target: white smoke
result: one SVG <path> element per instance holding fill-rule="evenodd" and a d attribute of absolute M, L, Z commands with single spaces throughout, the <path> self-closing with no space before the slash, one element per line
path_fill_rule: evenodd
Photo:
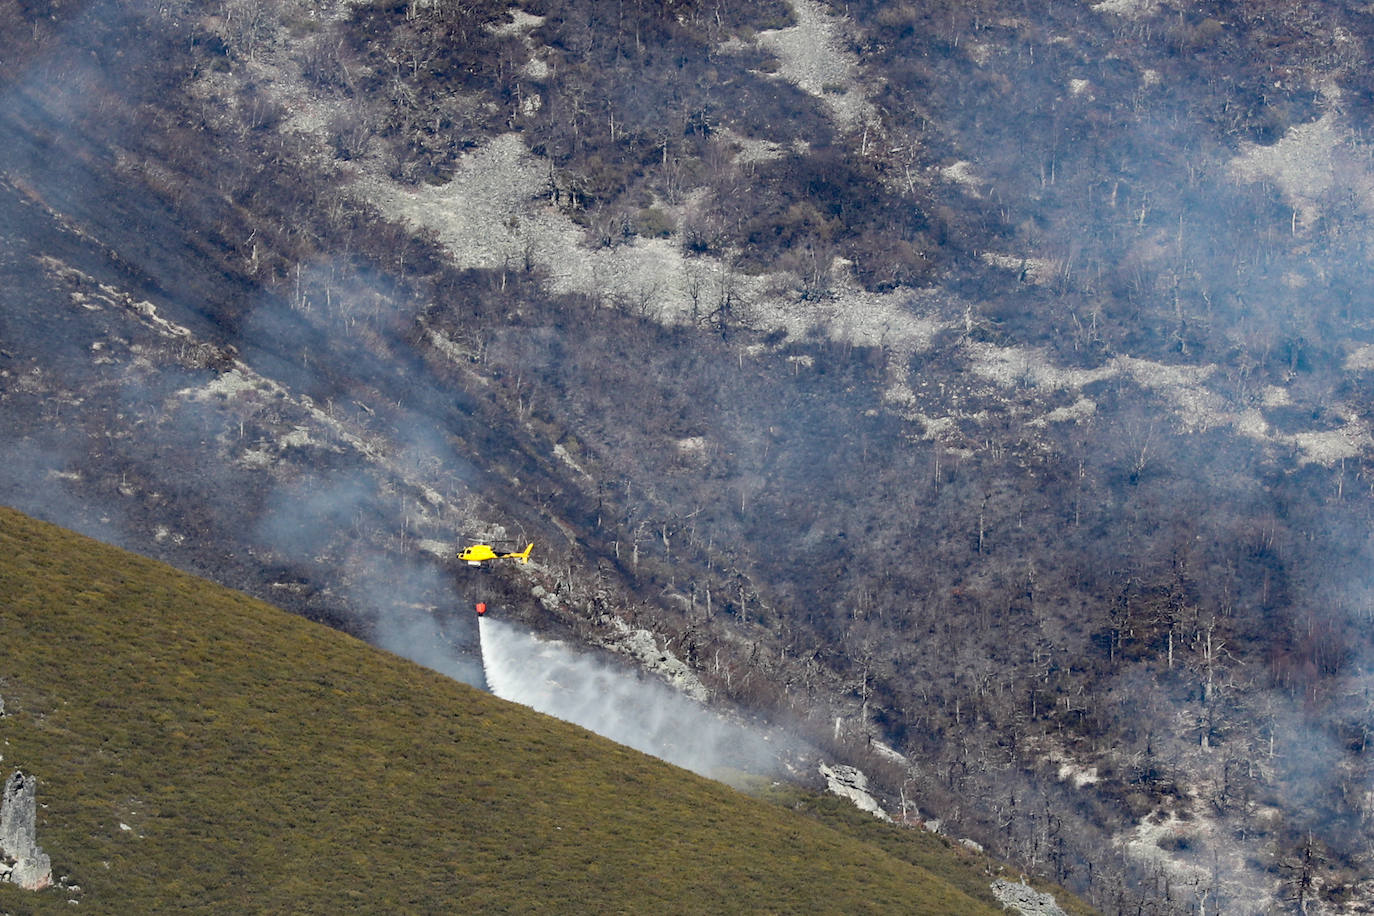
<path fill-rule="evenodd" d="M 393 608 L 380 617 L 374 627 L 373 639 L 378 646 L 452 679 L 480 688 L 483 683 L 482 671 L 470 655 L 461 653 L 458 648 L 464 641 L 470 646 L 470 637 L 463 641 L 460 634 L 453 633 L 431 613 L 411 608 Z"/>
<path fill-rule="evenodd" d="M 580 726 L 615 741 L 707 777 L 732 782 L 741 774 L 766 775 L 782 769 L 785 744 L 780 736 L 764 736 L 728 720 L 662 682 L 580 652 L 563 642 L 543 640 L 503 622 L 486 617 L 478 618 L 481 653 L 488 687 L 495 695 Z"/>

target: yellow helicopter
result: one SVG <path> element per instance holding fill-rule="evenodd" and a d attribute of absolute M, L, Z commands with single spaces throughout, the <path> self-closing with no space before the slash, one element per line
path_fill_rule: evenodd
<path fill-rule="evenodd" d="M 527 563 L 534 544 L 530 543 L 523 552 L 503 553 L 498 553 L 488 544 L 475 544 L 467 546 L 459 554 L 457 558 L 473 566 L 479 566 L 483 563 L 491 560 L 514 559 L 522 563 Z"/>

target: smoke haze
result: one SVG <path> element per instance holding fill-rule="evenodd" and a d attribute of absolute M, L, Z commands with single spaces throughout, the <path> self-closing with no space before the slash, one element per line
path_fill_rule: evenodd
<path fill-rule="evenodd" d="M 401 608 L 393 605 L 390 612 L 376 624 L 375 642 L 381 647 L 450 678 L 478 687 L 484 686 L 482 666 L 475 659 L 460 652 L 450 627 L 433 613 L 411 608 Z"/>

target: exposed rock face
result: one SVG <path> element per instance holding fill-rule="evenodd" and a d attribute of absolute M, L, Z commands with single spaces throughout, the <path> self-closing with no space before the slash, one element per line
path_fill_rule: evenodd
<path fill-rule="evenodd" d="M 862 771 L 854 767 L 843 765 L 829 766 L 822 762 L 819 766 L 820 775 L 827 780 L 828 790 L 832 793 L 850 800 L 860 809 L 866 811 L 883 820 L 892 820 L 868 791 L 867 777 Z"/>
<path fill-rule="evenodd" d="M 5 782 L 0 800 L 0 852 L 6 863 L 0 866 L 5 879 L 28 890 L 40 890 L 52 884 L 51 863 L 48 855 L 39 848 L 36 842 L 36 780 L 16 770 Z"/>
<path fill-rule="evenodd" d="M 678 691 L 700 702 L 707 702 L 710 698 L 710 692 L 686 663 L 665 649 L 661 649 L 657 639 L 651 631 L 632 627 L 618 617 L 611 620 L 612 633 L 603 642 L 608 649 L 629 655 L 637 660 L 645 669 L 664 679 Z"/>
<path fill-rule="evenodd" d="M 1025 883 L 997 880 L 991 886 L 992 892 L 1005 908 L 1011 909 L 1025 916 L 1067 916 L 1064 910 L 1060 908 L 1052 895 L 1036 891 Z"/>

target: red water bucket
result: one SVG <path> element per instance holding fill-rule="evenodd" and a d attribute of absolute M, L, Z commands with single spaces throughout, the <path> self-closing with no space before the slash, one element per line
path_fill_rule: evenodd
<path fill-rule="evenodd" d="M 485 603 L 476 603 L 476 612 L 479 617 L 485 614 L 487 608 Z"/>

